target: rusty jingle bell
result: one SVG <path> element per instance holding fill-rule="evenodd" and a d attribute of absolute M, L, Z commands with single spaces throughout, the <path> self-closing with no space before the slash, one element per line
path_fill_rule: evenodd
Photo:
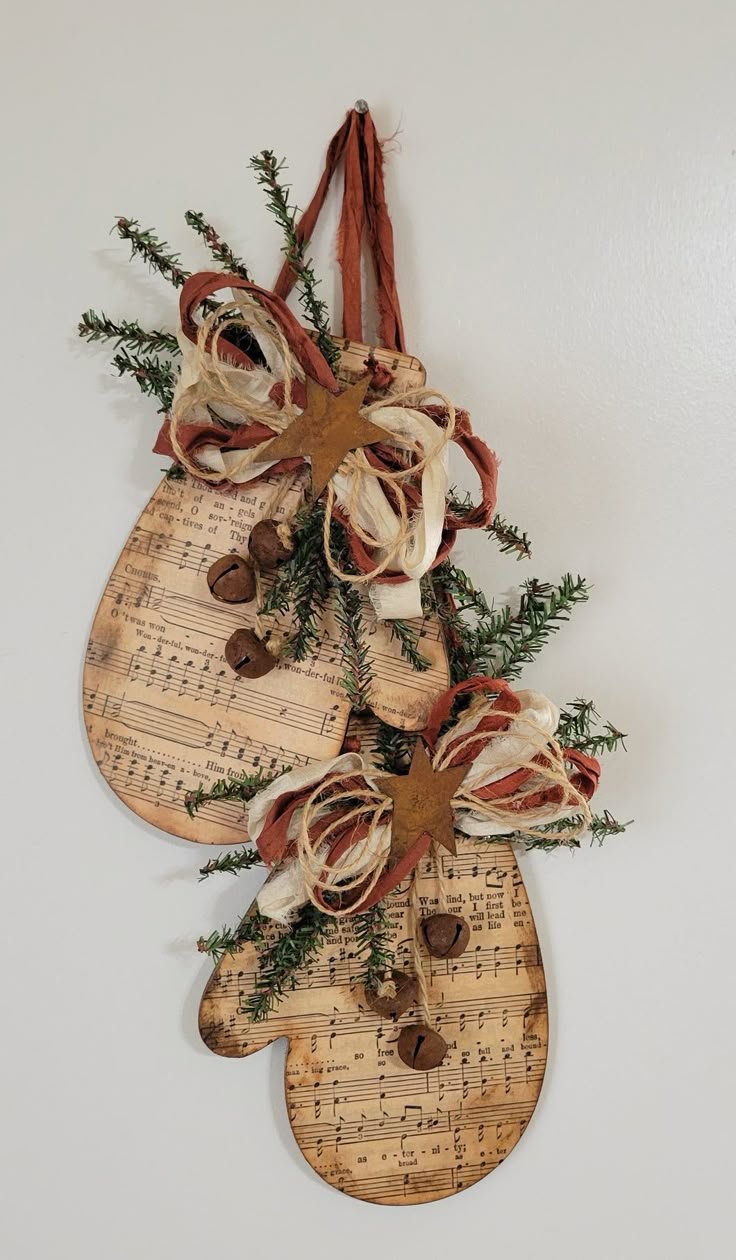
<path fill-rule="evenodd" d="M 399 1036 L 397 1048 L 399 1056 L 406 1065 L 417 1071 L 428 1071 L 437 1066 L 443 1061 L 447 1053 L 448 1047 L 443 1037 L 425 1023 L 416 1023 L 403 1028 Z"/>
<path fill-rule="evenodd" d="M 448 913 L 429 915 L 421 924 L 428 951 L 433 956 L 440 958 L 457 958 L 466 950 L 470 935 L 469 923 L 460 916 Z"/>
<path fill-rule="evenodd" d="M 249 552 L 253 559 L 264 569 L 270 569 L 276 567 L 293 554 L 293 547 L 291 531 L 287 524 L 278 524 L 274 519 L 265 519 L 256 523 L 251 532 L 249 540 Z"/>
<path fill-rule="evenodd" d="M 221 557 L 211 565 L 207 575 L 207 581 L 210 591 L 214 598 L 227 603 L 237 603 L 248 602 L 254 598 L 256 590 L 255 576 L 252 568 L 244 558 L 233 553 Z"/>
<path fill-rule="evenodd" d="M 380 996 L 375 988 L 366 985 L 364 990 L 366 1003 L 371 1009 L 381 1016 L 399 1016 L 415 1005 L 418 999 L 418 984 L 416 978 L 398 970 L 392 969 L 389 978 L 395 986 L 395 995 Z"/>
<path fill-rule="evenodd" d="M 242 628 L 234 632 L 228 640 L 225 647 L 225 657 L 229 665 L 239 676 L 250 679 L 260 678 L 276 667 L 277 661 L 263 640 L 259 639 L 253 630 Z"/>

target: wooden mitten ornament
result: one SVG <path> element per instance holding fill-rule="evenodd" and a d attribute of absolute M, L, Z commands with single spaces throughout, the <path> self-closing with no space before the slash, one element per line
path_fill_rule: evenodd
<path fill-rule="evenodd" d="M 307 1161 L 328 1183 L 354 1197 L 385 1204 L 414 1204 L 446 1197 L 479 1181 L 508 1155 L 526 1129 L 540 1093 L 546 1065 L 548 1034 L 544 973 L 533 918 L 516 860 L 509 844 L 495 844 L 481 854 L 468 844 L 456 857 L 442 851 L 439 870 L 446 884 L 449 904 L 462 910 L 472 922 L 471 942 L 464 955 L 456 960 L 424 959 L 431 1027 L 449 1048 L 439 1067 L 414 1070 L 401 1060 L 399 1043 L 403 1030 L 423 1019 L 418 1001 L 397 1018 L 376 1012 L 366 1001 L 358 977 L 366 961 L 360 951 L 358 923 L 349 918 L 332 922 L 292 989 L 258 1021 L 251 1017 L 264 1007 L 264 991 L 256 987 L 265 956 L 262 945 L 246 944 L 237 954 L 224 956 L 207 985 L 200 1009 L 200 1030 L 207 1045 L 219 1055 L 244 1058 L 283 1036 L 289 1041 L 285 1072 L 287 1110 L 294 1134 Z M 409 975 L 414 967 L 413 917 L 408 879 L 386 903 L 385 912 L 398 966 Z M 415 875 L 419 903 L 436 907 L 438 895 L 437 867 L 432 856 L 424 856 Z M 247 1086 L 237 1107 L 247 1107 Z"/>
<path fill-rule="evenodd" d="M 308 659 L 301 661 L 282 654 L 273 670 L 253 681 L 241 677 L 226 663 L 225 648 L 232 635 L 256 622 L 255 577 L 249 557 L 249 541 L 254 525 L 268 518 L 274 498 L 280 494 L 279 519 L 293 518 L 301 501 L 298 489 L 283 487 L 269 474 L 242 487 L 210 485 L 186 475 L 164 478 L 130 535 L 108 581 L 92 627 L 84 672 L 84 716 L 95 761 L 112 789 L 139 817 L 174 835 L 204 843 L 231 844 L 247 839 L 244 806 L 234 798 L 203 806 L 194 820 L 187 811 L 187 794 L 236 775 L 267 775 L 339 752 L 352 704 L 341 684 L 343 637 L 331 596 L 315 618 Z M 408 670 L 399 640 L 365 600 L 362 612 L 361 647 L 372 670 L 372 709 L 394 725 L 416 730 L 422 726 L 433 701 L 449 682 L 446 652 L 436 614 L 412 620 L 406 626 L 428 668 Z M 367 358 L 384 365 L 398 391 L 424 387 L 424 370 L 412 356 L 342 341 L 339 380 L 349 382 L 360 375 Z M 268 626 L 289 628 L 289 612 L 268 619 Z M 264 565 L 263 584 L 268 591 L 274 578 Z"/>
<path fill-rule="evenodd" d="M 406 352 L 394 270 L 393 236 L 385 202 L 382 153 L 367 106 L 359 101 L 331 142 L 317 194 L 298 222 L 268 149 L 251 162 L 285 234 L 286 260 L 273 291 L 261 287 L 201 215 L 186 215 L 226 271 L 187 274 L 163 244 L 132 220 L 118 220 L 119 235 L 181 291 L 177 336 L 86 312 L 81 335 L 117 342 L 116 367 L 159 398 L 164 418 L 154 449 L 174 462 L 126 541 L 95 615 L 84 674 L 85 715 L 92 751 L 106 781 L 136 814 L 173 834 L 208 844 L 244 844 L 204 863 L 201 876 L 263 864 L 269 875 L 241 922 L 198 941 L 216 965 L 200 1004 L 200 1035 L 217 1054 L 242 1058 L 286 1036 L 286 1097 L 293 1132 L 308 1162 L 328 1183 L 354 1197 L 385 1204 L 416 1204 L 454 1194 L 481 1179 L 505 1158 L 527 1127 L 541 1089 L 547 1054 L 546 992 L 539 943 L 512 844 L 549 849 L 624 830 L 610 814 L 590 812 L 601 769 L 596 756 L 624 738 L 583 699 L 560 710 L 545 694 L 510 684 L 587 591 L 584 579 L 525 583 L 515 606 L 494 610 L 450 557 L 459 530 L 480 527 L 517 558 L 529 557 L 529 538 L 495 513 L 497 460 L 450 397 L 426 386 L 423 366 Z M 305 248 L 339 162 L 345 173 L 340 247 L 344 335 L 332 336 Z M 361 264 L 364 228 L 375 268 L 380 348 L 363 342 Z M 476 503 L 450 489 L 451 453 L 461 454 L 481 484 Z M 309 332 L 285 302 L 297 280 Z"/>

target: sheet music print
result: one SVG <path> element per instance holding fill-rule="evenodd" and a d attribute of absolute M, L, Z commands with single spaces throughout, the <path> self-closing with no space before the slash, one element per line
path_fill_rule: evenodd
<path fill-rule="evenodd" d="M 205 574 L 217 556 L 245 549 L 251 526 L 269 512 L 276 484 L 268 478 L 238 491 L 210 487 L 187 480 L 163 480 L 137 522 L 109 579 L 92 628 L 84 675 L 84 712 L 93 755 L 110 786 L 133 811 L 165 831 L 200 842 L 230 844 L 246 839 L 244 807 L 230 802 L 207 806 L 192 821 L 184 808 L 185 792 L 234 772 L 277 769 L 337 755 L 342 744 L 350 708 L 340 683 L 341 661 L 338 630 L 330 613 L 323 619 L 318 653 L 303 664 L 284 660 L 266 677 L 254 681 L 237 678 L 224 661 L 224 644 L 235 628 L 253 625 L 255 605 L 228 606 L 211 599 Z M 366 631 L 376 674 L 375 696 L 393 723 L 415 729 L 422 726 L 434 697 L 447 687 L 447 662 L 436 621 L 420 624 L 422 649 L 433 663 L 426 673 L 410 672 L 388 630 L 366 612 Z M 422 367 L 411 357 L 378 350 L 375 354 L 395 372 L 397 386 L 423 383 Z M 343 343 L 343 376 L 350 381 L 361 374 L 369 347 Z M 281 514 L 292 511 L 294 494 L 282 505 Z"/>
<path fill-rule="evenodd" d="M 480 1180 L 508 1155 L 528 1125 L 541 1090 L 547 1055 L 547 1005 L 542 959 L 527 896 L 512 849 L 505 843 L 481 848 L 460 839 L 458 856 L 441 855 L 450 892 L 449 909 L 468 918 L 472 931 L 467 951 L 454 961 L 425 958 L 430 983 L 432 1021 L 451 1046 L 441 1066 L 425 1074 L 410 1070 L 397 1058 L 396 1043 L 400 1028 L 422 1016 L 409 1011 L 397 1021 L 381 1018 L 364 1005 L 361 986 L 349 982 L 360 969 L 348 920 L 336 927 L 313 965 L 301 974 L 298 985 L 263 1023 L 250 1023 L 242 1008 L 254 985 L 257 963 L 253 946 L 223 960 L 210 979 L 200 1007 L 200 1032 L 207 1045 L 218 1054 L 234 1057 L 249 1055 L 283 1035 L 290 1038 L 285 1077 L 287 1109 L 294 1134 L 308 1163 L 330 1184 L 354 1197 L 384 1204 L 414 1204 L 447 1197 Z M 398 948 L 396 965 L 410 971 L 406 891 L 387 899 Z M 429 914 L 437 909 L 437 886 L 431 863 L 424 861 L 419 874 L 423 910 Z"/>

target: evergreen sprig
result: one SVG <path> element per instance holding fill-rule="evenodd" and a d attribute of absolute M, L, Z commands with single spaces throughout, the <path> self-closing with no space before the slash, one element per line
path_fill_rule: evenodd
<path fill-rule="evenodd" d="M 191 274 L 181 266 L 180 255 L 172 250 L 167 242 L 159 239 L 152 229 L 142 229 L 139 221 L 122 216 L 116 221 L 115 228 L 120 238 L 128 242 L 131 248 L 131 257 L 139 257 L 149 266 L 150 270 L 159 274 L 177 288 L 182 287 Z"/>
<path fill-rule="evenodd" d="M 113 356 L 112 365 L 117 371 L 119 376 L 130 375 L 136 382 L 144 395 L 157 398 L 160 403 L 159 412 L 167 412 L 172 404 L 176 380 L 176 371 L 170 364 L 152 355 L 139 355 L 122 348 Z"/>
<path fill-rule="evenodd" d="M 226 926 L 220 931 L 213 931 L 208 938 L 200 937 L 197 942 L 199 952 L 206 953 L 217 965 L 226 954 L 233 955 L 239 951 L 245 943 L 252 942 L 260 946 L 264 945 L 266 940 L 264 929 L 270 921 L 256 910 L 247 912 L 233 929 Z"/>
<path fill-rule="evenodd" d="M 317 344 L 331 368 L 335 367 L 340 357 L 339 349 L 329 332 L 329 314 L 327 304 L 317 296 L 318 281 L 315 276 L 311 259 L 306 256 L 308 243 L 299 241 L 296 223 L 298 208 L 290 203 L 289 186 L 282 183 L 278 177 L 286 168 L 285 161 L 277 159 L 272 151 L 264 150 L 250 159 L 250 166 L 255 172 L 258 183 L 265 189 L 269 210 L 282 230 L 285 240 L 282 250 L 291 269 L 296 274 L 300 298 L 307 317 L 317 333 Z"/>
<path fill-rule="evenodd" d="M 597 756 L 604 752 L 613 752 L 619 747 L 625 748 L 626 735 L 607 721 L 603 722 L 601 730 L 596 729 L 602 721 L 592 701 L 578 698 L 561 711 L 556 737 L 561 744 L 589 756 Z"/>
<path fill-rule="evenodd" d="M 259 791 L 266 787 L 282 774 L 286 773 L 292 767 L 285 767 L 272 774 L 259 767 L 255 774 L 233 774 L 215 781 L 208 789 L 202 785 L 186 794 L 184 803 L 189 816 L 193 818 L 204 805 L 214 801 L 232 800 L 246 802 L 250 801 Z"/>
<path fill-rule="evenodd" d="M 351 983 L 361 982 L 366 987 L 375 989 L 386 973 L 394 967 L 394 948 L 390 922 L 385 903 L 379 901 L 375 906 L 354 916 L 352 920 L 356 943 L 356 954 L 361 956 L 361 965 L 360 972 L 351 978 Z"/>
<path fill-rule="evenodd" d="M 522 843 L 527 851 L 535 850 L 550 851 L 560 848 L 578 849 L 581 843 L 580 836 L 569 838 L 561 837 L 557 834 L 582 823 L 582 815 L 576 815 L 541 826 L 533 836 L 523 832 L 513 831 L 506 834 L 476 838 L 477 844 L 511 843 Z M 601 844 L 608 837 L 625 832 L 633 820 L 623 823 L 619 822 L 607 809 L 601 814 L 593 814 L 587 830 L 592 842 Z"/>
<path fill-rule="evenodd" d="M 222 239 L 214 228 L 204 217 L 202 213 L 189 210 L 185 212 L 185 221 L 204 241 L 215 261 L 224 267 L 227 272 L 238 275 L 246 280 L 250 280 L 250 275 L 244 261 L 236 255 L 227 242 Z"/>
<path fill-rule="evenodd" d="M 253 1023 L 265 1019 L 282 999 L 287 988 L 297 988 L 297 973 L 314 959 L 331 924 L 331 918 L 309 903 L 300 912 L 285 934 L 261 953 L 259 957 L 259 968 L 254 990 L 245 1000 L 243 1009 Z"/>
<path fill-rule="evenodd" d="M 518 560 L 531 558 L 531 541 L 526 533 L 506 520 L 500 513 L 496 513 L 489 525 L 485 526 L 485 532 L 496 541 L 502 553 L 515 554 Z M 474 508 L 472 496 L 468 493 L 461 497 L 456 487 L 452 486 L 448 494 L 448 508 L 455 516 L 467 516 Z"/>
<path fill-rule="evenodd" d="M 113 340 L 116 348 L 123 346 L 132 351 L 147 351 L 153 354 L 165 353 L 177 357 L 180 353 L 180 349 L 175 335 L 158 329 L 146 330 L 135 320 L 131 321 L 123 320 L 118 323 L 109 318 L 104 312 L 98 313 L 93 310 L 87 310 L 82 316 L 78 326 L 78 332 L 80 337 L 90 342 Z"/>
<path fill-rule="evenodd" d="M 250 869 L 254 866 L 264 863 L 257 848 L 250 849 L 244 848 L 219 855 L 205 863 L 199 870 L 200 881 L 215 873 L 223 872 L 238 875 L 241 871 Z"/>
<path fill-rule="evenodd" d="M 397 640 L 400 646 L 402 656 L 412 667 L 415 671 L 424 672 L 431 666 L 431 662 L 421 651 L 419 644 L 419 632 L 403 619 L 393 619 L 388 624 L 390 628 L 391 638 Z"/>
<path fill-rule="evenodd" d="M 280 566 L 272 585 L 259 611 L 263 615 L 292 613 L 295 627 L 284 645 L 283 655 L 298 661 L 306 659 L 319 646 L 319 626 L 331 589 L 331 576 L 325 559 L 323 546 L 324 504 L 319 501 L 308 505 L 297 514 L 293 527 L 294 549 L 291 556 Z"/>
<path fill-rule="evenodd" d="M 561 625 L 568 621 L 574 606 L 589 599 L 589 588 L 585 578 L 565 574 L 556 586 L 533 579 L 524 583 L 518 611 L 514 612 L 510 606 L 492 614 L 466 635 L 472 661 L 472 673 L 486 673 L 506 679 L 517 678 L 521 673 L 524 665 L 533 660 Z"/>
<path fill-rule="evenodd" d="M 461 613 L 470 612 L 479 619 L 491 617 L 492 611 L 483 593 L 475 587 L 468 575 L 458 567 L 446 560 L 432 573 L 432 581 L 436 591 L 452 597 L 456 611 Z"/>
<path fill-rule="evenodd" d="M 415 733 L 399 729 L 379 720 L 376 736 L 376 755 L 380 768 L 392 774 L 398 774 L 408 770 L 417 737 Z"/>
<path fill-rule="evenodd" d="M 608 810 L 604 810 L 603 814 L 593 814 L 589 828 L 592 841 L 597 841 L 600 845 L 607 837 L 624 833 L 633 823 L 633 818 L 624 823 L 617 820 Z"/>
<path fill-rule="evenodd" d="M 363 711 L 370 705 L 373 674 L 368 651 L 361 595 L 357 585 L 339 579 L 330 571 L 334 600 L 335 619 L 342 632 L 342 644 L 343 668 L 341 682 L 353 709 L 359 712 Z M 331 549 L 337 565 L 342 572 L 352 572 L 354 567 L 350 554 L 345 530 L 341 524 L 333 519 L 331 526 Z"/>
<path fill-rule="evenodd" d="M 496 513 L 485 531 L 496 540 L 502 553 L 507 554 L 515 554 L 517 560 L 527 559 L 531 557 L 531 541 L 526 533 L 507 521 L 500 513 Z"/>

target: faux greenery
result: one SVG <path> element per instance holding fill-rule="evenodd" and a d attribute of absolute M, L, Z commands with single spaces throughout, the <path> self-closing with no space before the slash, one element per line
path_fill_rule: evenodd
<path fill-rule="evenodd" d="M 260 767 L 255 774 L 232 774 L 226 778 L 215 780 L 207 790 L 201 785 L 196 789 L 187 793 L 184 802 L 187 811 L 192 819 L 204 805 L 214 801 L 232 800 L 245 802 L 249 801 L 262 789 L 269 785 L 284 769 L 275 774 L 269 774 Z"/>
<path fill-rule="evenodd" d="M 329 311 L 326 303 L 317 296 L 318 281 L 315 276 L 311 260 L 306 255 L 308 245 L 299 241 L 296 228 L 298 209 L 290 203 L 289 186 L 281 182 L 280 175 L 285 169 L 285 161 L 277 159 L 271 150 L 265 150 L 252 158 L 250 164 L 260 185 L 265 189 L 269 210 L 280 227 L 285 239 L 283 250 L 286 259 L 295 275 L 307 318 L 317 332 L 317 343 L 329 365 L 334 368 L 339 359 L 339 350 L 329 331 Z"/>
<path fill-rule="evenodd" d="M 384 904 L 380 902 L 373 907 L 352 917 L 351 926 L 355 934 L 355 953 L 360 963 L 360 969 L 352 979 L 374 989 L 394 965 L 394 953 L 391 928 L 387 911 Z"/>
<path fill-rule="evenodd" d="M 187 211 L 185 215 L 185 221 L 200 237 L 206 244 L 215 262 L 225 271 L 230 274 L 236 274 L 246 280 L 250 279 L 249 272 L 243 260 L 238 257 L 227 243 L 219 235 L 215 229 L 204 217 L 201 212 Z"/>
<path fill-rule="evenodd" d="M 288 930 L 273 943 L 260 951 L 258 975 L 254 989 L 245 1000 L 244 1008 L 251 1021 L 256 1022 L 266 1018 L 288 990 L 296 987 L 298 973 L 315 958 L 325 935 L 332 925 L 332 919 L 308 903 L 299 913 Z"/>

